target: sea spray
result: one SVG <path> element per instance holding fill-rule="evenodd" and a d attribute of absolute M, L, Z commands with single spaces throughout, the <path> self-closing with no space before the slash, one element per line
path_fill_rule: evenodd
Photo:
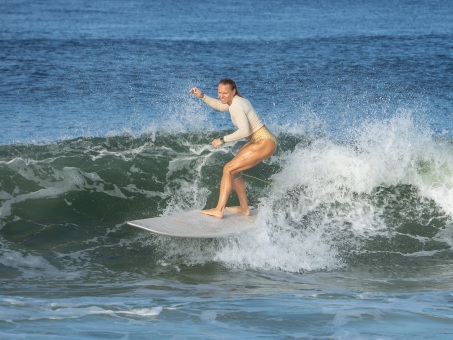
<path fill-rule="evenodd" d="M 229 267 L 293 271 L 333 270 L 358 261 L 370 263 L 380 260 L 382 265 L 408 261 L 411 257 L 428 256 L 451 249 L 451 243 L 448 239 L 452 225 L 452 212 L 450 205 L 453 159 L 452 148 L 434 139 L 428 131 L 415 125 L 412 115 L 403 112 L 387 120 L 363 122 L 361 126 L 350 133 L 351 140 L 338 142 L 323 138 L 296 145 L 293 152 L 283 152 L 274 156 L 282 168 L 272 176 L 272 183 L 259 200 L 259 212 L 256 229 L 238 237 L 225 240 L 188 242 L 170 239 L 160 240 L 172 249 L 166 256 L 168 261 L 174 256 L 188 264 L 218 261 Z"/>
<path fill-rule="evenodd" d="M 257 228 L 236 238 L 221 240 L 181 240 L 152 236 L 143 232 L 137 247 L 159 253 L 151 263 L 185 264 L 190 265 L 217 262 L 231 268 L 250 268 L 298 272 L 342 268 L 357 262 L 390 264 L 398 257 L 403 264 L 411 257 L 429 253 L 435 256 L 451 249 L 452 201 L 452 148 L 448 141 L 435 139 L 426 127 L 415 123 L 412 115 L 402 112 L 387 120 L 369 120 L 349 132 L 349 140 L 335 140 L 322 133 L 297 133 L 295 126 L 290 132 L 279 132 L 279 148 L 274 157 L 245 172 L 266 182 L 246 178 L 249 201 L 259 209 Z M 6 234 L 22 232 L 44 238 L 51 243 L 65 244 L 65 235 L 71 235 L 71 244 L 86 237 L 96 239 L 107 230 L 117 230 L 106 239 L 116 245 L 114 236 L 120 234 L 118 225 L 123 225 L 124 232 L 138 232 L 123 224 L 129 220 L 204 208 L 216 204 L 223 164 L 232 158 L 243 144 L 237 143 L 214 150 L 209 145 L 216 132 L 195 131 L 175 134 L 169 132 L 135 135 L 123 134 L 106 138 L 83 138 L 38 145 L 15 145 L 2 147 L 0 200 L 1 204 L 0 225 Z M 47 245 L 61 248 L 57 264 L 65 258 L 65 246 Z M 237 204 L 237 199 L 233 193 L 229 204 Z M 34 242 L 30 235 L 26 242 Z"/>

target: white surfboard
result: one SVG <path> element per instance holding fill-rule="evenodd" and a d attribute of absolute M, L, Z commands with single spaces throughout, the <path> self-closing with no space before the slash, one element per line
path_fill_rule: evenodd
<path fill-rule="evenodd" d="M 219 219 L 215 217 L 205 215 L 198 211 L 192 211 L 166 216 L 130 221 L 126 223 L 130 225 L 141 228 L 156 234 L 175 237 L 190 238 L 224 238 L 238 235 L 246 231 L 254 228 L 257 216 L 257 210 L 253 209 L 250 216 L 237 213 L 232 213 L 225 210 L 223 218 Z"/>

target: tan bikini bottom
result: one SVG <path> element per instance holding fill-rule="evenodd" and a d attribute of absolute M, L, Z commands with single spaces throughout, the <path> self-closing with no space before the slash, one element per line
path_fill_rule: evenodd
<path fill-rule="evenodd" d="M 267 126 L 263 126 L 255 132 L 249 137 L 252 144 L 256 143 L 261 140 L 272 140 L 277 146 L 277 138 L 265 127 Z"/>

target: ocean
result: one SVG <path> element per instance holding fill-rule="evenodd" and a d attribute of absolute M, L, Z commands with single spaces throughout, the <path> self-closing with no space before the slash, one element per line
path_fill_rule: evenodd
<path fill-rule="evenodd" d="M 408 339 L 451 339 L 453 335 L 453 100 L 453 1 L 449 0 L 273 0 L 253 1 L 109 0 L 7 0 L 0 3 L 0 339 L 8 339 Z M 246 142 L 241 140 L 212 150 L 211 140 L 234 130 L 228 113 L 215 112 L 188 92 L 194 85 L 215 98 L 219 79 L 232 77 L 280 142 L 273 157 L 245 172 L 249 202 L 259 210 L 255 229 L 227 239 L 181 239 L 155 235 L 127 225 L 126 221 L 212 207 L 216 205 L 222 168 Z M 238 204 L 233 193 L 228 204 Z"/>

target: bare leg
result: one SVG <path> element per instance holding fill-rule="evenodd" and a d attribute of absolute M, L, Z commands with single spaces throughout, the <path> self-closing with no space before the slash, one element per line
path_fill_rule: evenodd
<path fill-rule="evenodd" d="M 236 213 L 241 213 L 248 216 L 250 215 L 250 211 L 247 198 L 246 191 L 245 181 L 243 177 L 241 177 L 234 180 L 233 185 L 235 191 L 239 199 L 240 205 L 241 206 L 231 207 L 226 207 L 227 210 Z"/>
<path fill-rule="evenodd" d="M 223 175 L 221 181 L 220 187 L 220 191 L 218 203 L 216 208 L 211 209 L 207 210 L 202 210 L 201 213 L 219 218 L 222 218 L 224 213 L 224 209 L 226 205 L 229 196 L 232 190 L 233 186 L 233 174 L 225 172 L 225 166 Z"/>
<path fill-rule="evenodd" d="M 233 188 L 233 175 L 251 168 L 260 162 L 270 157 L 275 152 L 276 144 L 271 140 L 262 140 L 254 144 L 247 144 L 246 147 L 242 148 L 234 158 L 224 166 L 222 179 L 221 181 L 219 199 L 216 208 L 200 211 L 204 214 L 219 218 L 223 217 L 224 210 L 229 196 Z M 242 182 L 243 186 L 243 193 L 239 183 L 239 192 L 238 196 L 245 194 L 245 182 Z"/>

